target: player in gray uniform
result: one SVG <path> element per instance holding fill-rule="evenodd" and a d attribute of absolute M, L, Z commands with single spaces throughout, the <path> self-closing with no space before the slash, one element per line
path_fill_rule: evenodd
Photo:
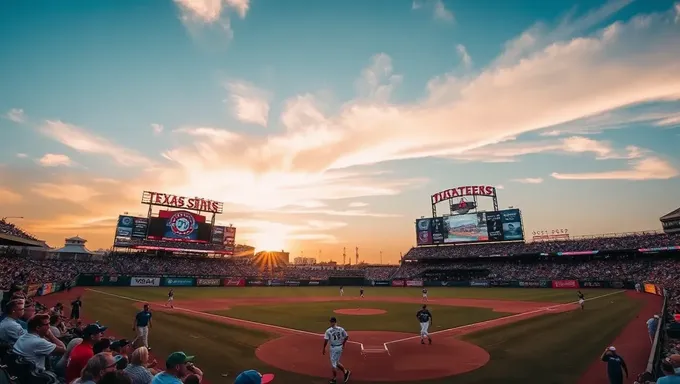
<path fill-rule="evenodd" d="M 340 363 L 340 359 L 346 343 L 349 337 L 346 331 L 341 327 L 337 325 L 337 321 L 335 317 L 331 317 L 330 322 L 331 326 L 325 331 L 324 338 L 324 344 L 322 354 L 326 354 L 326 347 L 330 344 L 329 350 L 333 376 L 329 384 L 336 384 L 337 369 L 340 369 L 344 375 L 344 383 L 348 382 L 352 371 L 349 370 Z"/>

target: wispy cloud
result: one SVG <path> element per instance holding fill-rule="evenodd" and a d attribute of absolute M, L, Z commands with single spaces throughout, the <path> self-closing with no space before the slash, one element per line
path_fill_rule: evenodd
<path fill-rule="evenodd" d="M 228 89 L 230 93 L 229 102 L 233 116 L 242 122 L 256 124 L 265 127 L 267 126 L 270 108 L 269 103 L 270 96 L 269 93 L 254 86 L 246 82 L 236 81 L 228 84 Z"/>
<path fill-rule="evenodd" d="M 448 22 L 454 22 L 454 15 L 446 6 L 442 0 L 414 0 L 412 3 L 412 9 L 415 10 L 426 9 L 431 11 L 434 19 L 442 20 Z"/>
<path fill-rule="evenodd" d="M 119 164 L 125 166 L 131 166 L 150 165 L 151 161 L 145 157 L 133 151 L 116 144 L 102 137 L 92 134 L 87 130 L 72 124 L 66 123 L 59 120 L 46 120 L 39 128 L 41 133 L 67 146 L 80 152 L 107 156 L 111 158 Z"/>
<path fill-rule="evenodd" d="M 151 123 L 151 128 L 154 134 L 158 135 L 162 133 L 164 130 L 164 126 L 160 124 L 155 123 Z"/>
<path fill-rule="evenodd" d="M 370 65 L 363 70 L 360 77 L 357 81 L 356 86 L 360 97 L 370 100 L 380 102 L 388 101 L 396 87 L 400 85 L 403 79 L 401 75 L 393 74 L 392 58 L 383 52 L 372 57 Z"/>
<path fill-rule="evenodd" d="M 22 196 L 20 194 L 13 191 L 9 189 L 0 187 L 0 201 L 3 201 L 3 203 L 10 204 L 15 204 L 23 200 Z"/>
<path fill-rule="evenodd" d="M 667 161 L 657 157 L 649 157 L 641 159 L 629 161 L 629 169 L 600 172 L 570 173 L 552 173 L 552 177 L 561 180 L 644 180 L 669 179 L 678 176 L 680 172 Z"/>
<path fill-rule="evenodd" d="M 68 167 L 74 165 L 73 161 L 66 155 L 60 154 L 54 154 L 48 153 L 41 157 L 38 161 L 39 164 L 46 167 L 53 167 L 64 166 Z"/>
<path fill-rule="evenodd" d="M 350 208 L 360 208 L 367 207 L 368 205 L 367 203 L 361 202 L 352 202 L 348 204 L 349 209 Z"/>
<path fill-rule="evenodd" d="M 25 121 L 25 115 L 23 109 L 13 108 L 7 112 L 4 117 L 7 119 L 16 123 L 24 123 Z"/>
<path fill-rule="evenodd" d="M 460 57 L 461 61 L 462 64 L 465 69 L 467 69 L 471 68 L 473 63 L 472 59 L 467 50 L 465 46 L 461 44 L 456 45 L 456 49 Z"/>
<path fill-rule="evenodd" d="M 676 2 L 674 5 L 675 15 L 674 21 L 676 24 L 680 23 L 680 2 Z"/>
<path fill-rule="evenodd" d="M 18 158 L 28 158 L 28 154 L 24 153 L 17 153 L 16 156 Z"/>
<path fill-rule="evenodd" d="M 32 189 L 33 193 L 37 194 L 49 199 L 59 200 L 63 200 L 76 203 L 83 203 L 97 196 L 98 192 L 93 188 L 87 186 L 76 184 L 39 183 L 36 183 Z"/>
<path fill-rule="evenodd" d="M 541 178 L 522 178 L 520 179 L 513 179 L 512 181 L 514 182 L 526 184 L 539 184 L 543 182 L 544 180 Z"/>
<path fill-rule="evenodd" d="M 235 12 L 242 19 L 245 17 L 250 7 L 250 0 L 173 0 L 180 12 L 180 19 L 192 36 L 197 37 L 201 36 L 205 29 L 209 28 L 223 38 L 231 40 L 234 34 L 231 25 L 231 20 L 229 16 L 230 11 Z"/>

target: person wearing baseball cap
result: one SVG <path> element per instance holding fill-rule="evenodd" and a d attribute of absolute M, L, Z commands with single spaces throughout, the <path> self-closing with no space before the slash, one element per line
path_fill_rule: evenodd
<path fill-rule="evenodd" d="M 66 367 L 66 373 L 65 377 L 68 384 L 80 376 L 82 370 L 86 365 L 89 359 L 95 355 L 94 350 L 94 345 L 102 339 L 102 334 L 106 331 L 108 327 L 102 326 L 97 323 L 93 323 L 86 326 L 82 331 L 82 343 L 74 347 L 72 351 Z"/>
<path fill-rule="evenodd" d="M 194 374 L 202 378 L 203 372 L 192 363 L 195 357 L 187 355 L 183 352 L 175 352 L 170 354 L 166 360 L 166 370 L 155 375 L 151 383 L 152 384 L 183 384 L 182 379 L 190 374 Z"/>
<path fill-rule="evenodd" d="M 255 370 L 248 370 L 239 374 L 235 379 L 234 384 L 264 384 L 271 383 L 274 378 L 274 374 L 262 374 Z"/>
<path fill-rule="evenodd" d="M 627 379 L 628 377 L 628 371 L 627 366 L 623 358 L 618 354 L 616 349 L 613 345 L 607 348 L 606 348 L 601 356 L 601 360 L 607 363 L 607 373 L 609 380 L 610 384 L 623 384 L 624 382 L 623 375 L 624 371 Z"/>

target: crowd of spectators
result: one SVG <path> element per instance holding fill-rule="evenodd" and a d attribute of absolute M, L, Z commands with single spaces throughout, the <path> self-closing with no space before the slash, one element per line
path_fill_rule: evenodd
<path fill-rule="evenodd" d="M 643 248 L 655 248 L 680 246 L 680 235 L 670 235 L 654 233 L 635 233 L 620 236 L 581 238 L 569 240 L 561 240 L 524 243 L 499 243 L 450 245 L 434 247 L 420 247 L 409 250 L 404 258 L 413 260 L 433 258 L 466 258 L 531 254 L 567 252 L 605 251 L 624 250 L 635 250 Z"/>
<path fill-rule="evenodd" d="M 39 240 L 32 235 L 27 232 L 23 230 L 19 227 L 9 222 L 4 219 L 0 219 L 0 234 L 8 235 L 28 240 L 37 241 Z"/>

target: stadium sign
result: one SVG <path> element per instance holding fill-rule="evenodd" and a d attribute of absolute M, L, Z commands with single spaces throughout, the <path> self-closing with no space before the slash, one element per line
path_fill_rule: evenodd
<path fill-rule="evenodd" d="M 200 211 L 205 212 L 210 212 L 219 214 L 223 213 L 223 203 L 208 199 L 196 197 L 190 198 L 171 194 L 148 191 L 144 191 L 142 197 L 141 203 L 144 204 L 176 208 Z"/>
<path fill-rule="evenodd" d="M 478 186 L 463 186 L 452 188 L 436 193 L 431 196 L 432 204 L 436 204 L 442 201 L 465 196 L 479 196 L 496 197 L 496 192 L 495 187 L 489 186 L 480 185 Z"/>
<path fill-rule="evenodd" d="M 159 286 L 160 284 L 160 278 L 137 277 L 136 277 L 133 277 L 130 282 L 130 286 Z"/>

